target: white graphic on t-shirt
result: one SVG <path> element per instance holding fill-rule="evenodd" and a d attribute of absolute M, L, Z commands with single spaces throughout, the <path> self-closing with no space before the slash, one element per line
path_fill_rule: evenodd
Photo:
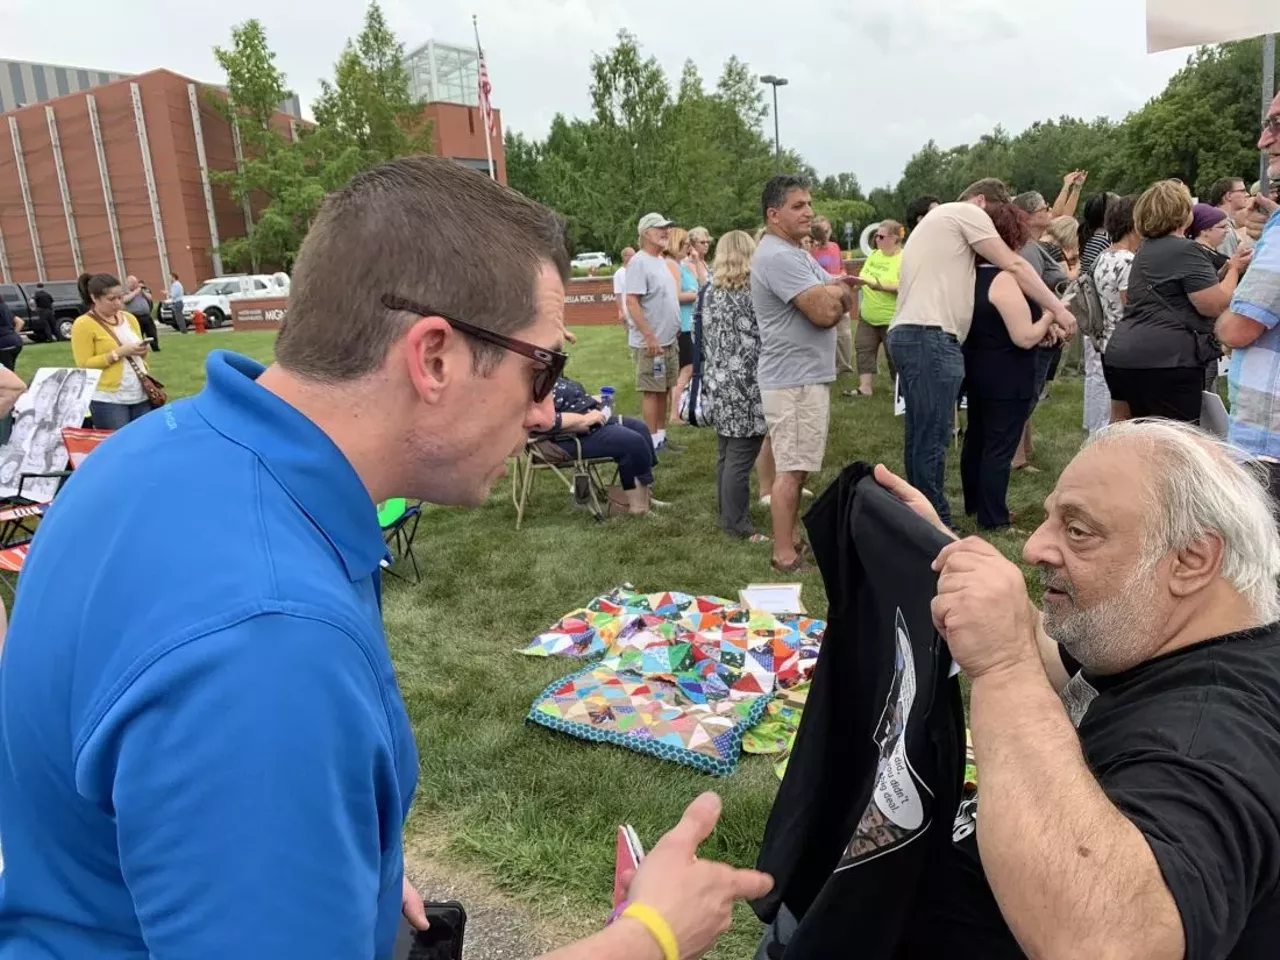
<path fill-rule="evenodd" d="M 912 769 L 906 751 L 906 732 L 917 689 L 910 635 L 900 609 L 895 611 L 895 672 L 874 738 L 879 750 L 876 778 L 871 799 L 837 868 L 841 870 L 902 845 L 927 827 L 925 806 L 920 793 L 921 788 L 927 789 Z"/>
<path fill-rule="evenodd" d="M 1083 671 L 1078 671 L 1070 680 L 1062 692 L 1062 699 L 1073 726 L 1078 728 L 1091 704 L 1098 695 L 1098 690 L 1090 684 L 1084 675 Z"/>

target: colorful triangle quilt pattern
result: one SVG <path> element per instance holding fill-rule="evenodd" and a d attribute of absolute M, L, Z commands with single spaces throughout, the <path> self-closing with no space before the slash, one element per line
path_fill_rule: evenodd
<path fill-rule="evenodd" d="M 736 769 L 747 733 L 762 719 L 775 697 L 807 683 L 817 659 L 826 623 L 809 617 L 777 618 L 719 598 L 672 592 L 641 594 L 627 584 L 562 617 L 520 652 L 530 656 L 560 656 L 593 661 L 588 667 L 552 683 L 534 700 L 527 721 L 589 741 L 610 743 L 725 777 Z M 775 723 L 799 714 L 790 700 L 787 711 L 775 710 L 769 717 Z M 755 750 L 788 737 L 773 735 L 754 739 Z"/>

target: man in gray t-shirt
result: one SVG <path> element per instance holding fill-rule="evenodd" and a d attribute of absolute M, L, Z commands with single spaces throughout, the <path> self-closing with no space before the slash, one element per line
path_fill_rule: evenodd
<path fill-rule="evenodd" d="M 815 325 L 793 302 L 800 294 L 815 286 L 826 286 L 832 279 L 806 250 L 768 232 L 762 237 L 752 262 L 751 286 L 753 303 L 761 338 L 758 373 L 761 390 L 774 390 L 828 383 L 835 381 L 835 328 Z"/>
<path fill-rule="evenodd" d="M 808 474 L 822 469 L 829 421 L 829 384 L 836 379 L 836 324 L 857 304 L 853 287 L 832 279 L 799 243 L 810 233 L 813 216 L 808 185 L 802 178 L 778 174 L 765 185 L 762 204 L 767 227 L 752 261 L 751 294 L 761 339 L 757 376 L 777 474 L 769 495 L 773 528 L 773 568 L 779 573 L 793 573 L 807 568 L 799 554 L 796 526 L 801 491 Z"/>
<path fill-rule="evenodd" d="M 638 232 L 641 248 L 631 259 L 626 269 L 626 313 L 630 320 L 628 341 L 636 368 L 636 389 L 641 394 L 643 418 L 650 431 L 656 449 L 664 449 L 666 434 L 668 392 L 677 385 L 679 369 L 677 338 L 680 331 L 680 314 L 677 282 L 664 257 L 671 221 L 657 213 L 648 213 L 639 221 Z"/>

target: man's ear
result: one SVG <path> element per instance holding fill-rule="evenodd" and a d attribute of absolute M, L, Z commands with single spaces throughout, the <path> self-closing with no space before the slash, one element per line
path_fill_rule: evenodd
<path fill-rule="evenodd" d="M 429 403 L 436 403 L 447 386 L 460 378 L 463 364 L 468 364 L 467 353 L 447 321 L 439 317 L 423 317 L 413 323 L 402 340 L 403 358 L 409 379 L 421 399 Z"/>
<path fill-rule="evenodd" d="M 1169 588 L 1173 595 L 1180 598 L 1187 597 L 1207 587 L 1222 574 L 1224 546 L 1222 539 L 1215 535 L 1206 535 L 1176 553 L 1173 558 Z"/>

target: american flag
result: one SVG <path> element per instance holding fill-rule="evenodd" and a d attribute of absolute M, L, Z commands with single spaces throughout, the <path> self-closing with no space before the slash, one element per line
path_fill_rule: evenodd
<path fill-rule="evenodd" d="M 483 53 L 482 50 L 479 54 L 479 98 L 488 131 L 489 137 L 493 137 L 495 133 L 495 121 L 490 99 L 492 89 Z"/>

